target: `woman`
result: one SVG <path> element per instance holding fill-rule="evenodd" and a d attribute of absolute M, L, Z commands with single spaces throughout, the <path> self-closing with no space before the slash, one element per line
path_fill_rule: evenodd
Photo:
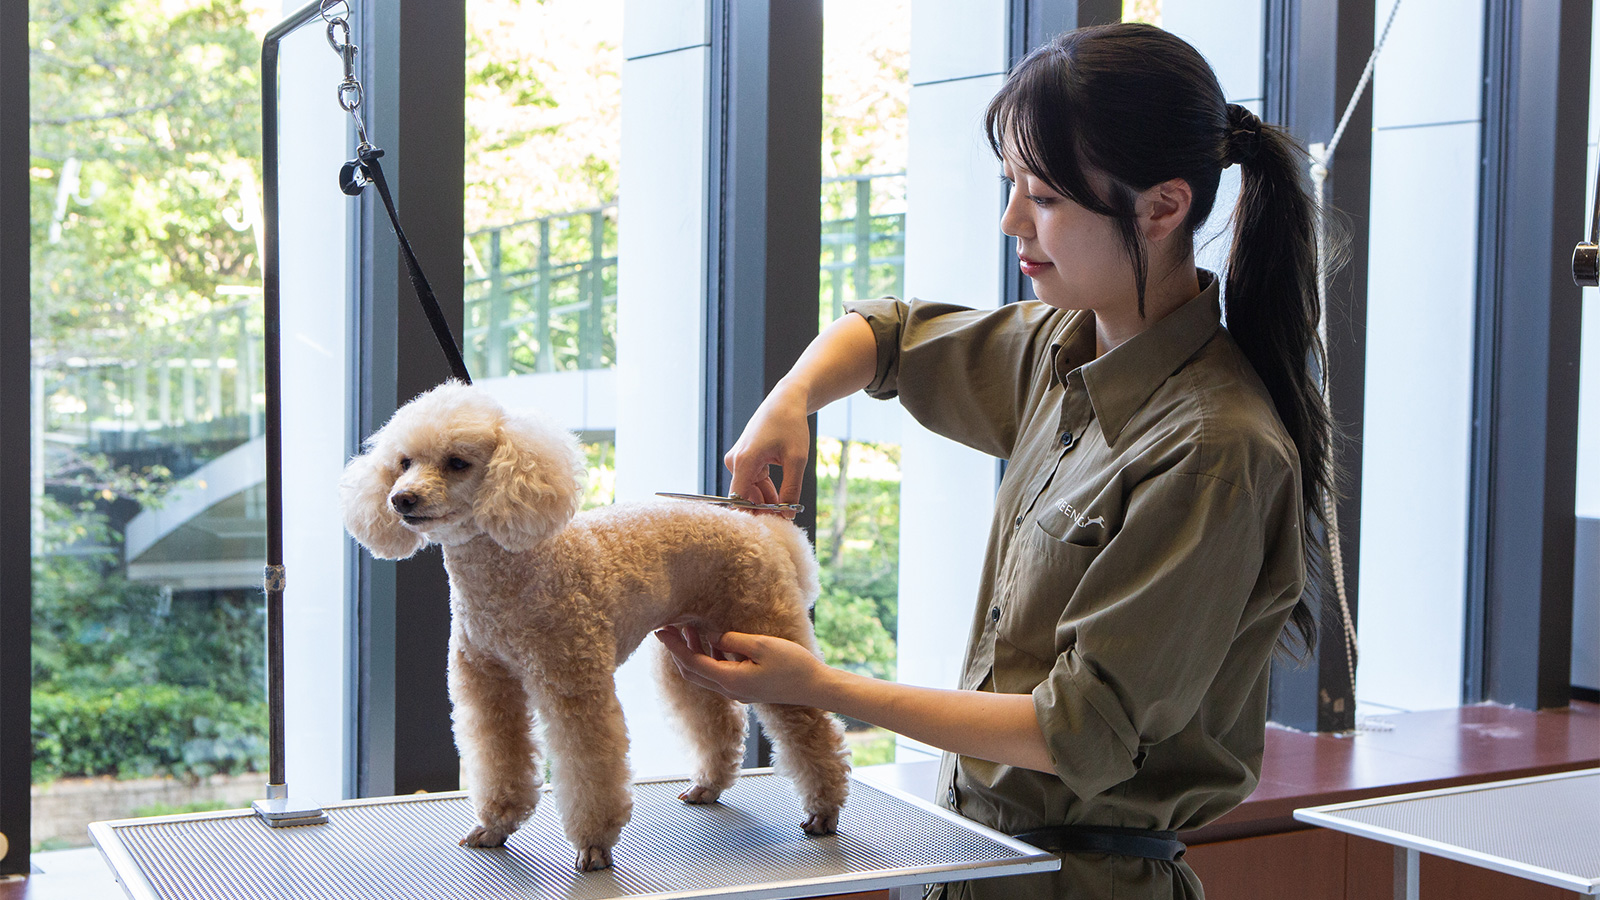
<path fill-rule="evenodd" d="M 1270 657 L 1288 629 L 1308 646 L 1315 628 L 1305 597 L 1307 553 L 1328 475 L 1328 415 L 1309 367 L 1320 362 L 1313 209 L 1300 180 L 1302 155 L 1288 136 L 1224 100 L 1212 70 L 1191 46 L 1152 26 L 1125 24 L 1074 30 L 1026 57 L 986 112 L 987 135 L 1013 188 L 1000 227 L 1017 240 L 1019 263 L 1040 300 L 980 311 L 932 303 L 860 302 L 820 335 L 758 410 L 727 459 L 735 492 L 772 503 L 798 499 L 796 478 L 774 487 L 767 466 L 803 471 L 809 413 L 858 389 L 899 400 L 930 429 L 1006 460 L 960 690 L 935 690 L 879 681 L 828 668 L 798 645 L 762 636 L 713 635 L 708 656 L 697 634 L 659 633 L 687 676 L 739 699 L 814 705 L 882 726 L 946 750 L 939 799 L 970 818 L 1064 854 L 1060 873 L 946 885 L 950 897 L 1200 897 L 1201 888 L 1172 833 L 1205 825 L 1249 795 L 1261 770 Z M 1193 235 L 1211 212 L 1222 167 L 1241 165 L 1242 185 L 1226 282 L 1227 328 L 1220 327 L 1219 280 L 1195 266 Z"/>

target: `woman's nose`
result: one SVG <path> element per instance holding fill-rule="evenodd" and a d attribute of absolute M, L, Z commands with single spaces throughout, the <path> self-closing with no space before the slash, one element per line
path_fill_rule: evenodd
<path fill-rule="evenodd" d="M 1026 214 L 1025 199 L 1014 185 L 1009 192 L 1006 205 L 1000 221 L 1000 226 L 1003 233 L 1011 237 L 1022 238 L 1032 237 L 1031 221 Z"/>

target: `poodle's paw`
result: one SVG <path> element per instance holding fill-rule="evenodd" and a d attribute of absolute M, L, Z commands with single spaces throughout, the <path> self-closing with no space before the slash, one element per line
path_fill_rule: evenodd
<path fill-rule="evenodd" d="M 486 848 L 503 846 L 511 832 L 477 825 L 458 843 L 462 846 L 477 848 Z"/>
<path fill-rule="evenodd" d="M 816 836 L 830 835 L 836 833 L 840 811 L 836 809 L 829 812 L 812 813 L 801 825 L 806 834 Z"/>
<path fill-rule="evenodd" d="M 611 856 L 609 847 L 589 846 L 580 850 L 575 863 L 575 868 L 579 871 L 594 871 L 609 868 L 611 864 Z"/>
<path fill-rule="evenodd" d="M 722 791 L 716 788 L 696 784 L 679 794 L 679 799 L 688 804 L 709 804 L 717 802 Z"/>

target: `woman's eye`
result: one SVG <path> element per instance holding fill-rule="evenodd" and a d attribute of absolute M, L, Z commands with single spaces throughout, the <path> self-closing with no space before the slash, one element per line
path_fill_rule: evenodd
<path fill-rule="evenodd" d="M 1056 198 L 1039 195 L 1028 195 L 1028 199 L 1035 204 L 1041 206 L 1047 206 L 1054 202 Z"/>
<path fill-rule="evenodd" d="M 451 457 L 448 461 L 448 466 L 454 470 L 464 470 L 470 466 L 469 462 L 459 457 Z"/>
<path fill-rule="evenodd" d="M 411 460 L 408 458 L 401 458 L 399 462 L 399 467 L 401 471 L 407 471 L 411 464 Z"/>

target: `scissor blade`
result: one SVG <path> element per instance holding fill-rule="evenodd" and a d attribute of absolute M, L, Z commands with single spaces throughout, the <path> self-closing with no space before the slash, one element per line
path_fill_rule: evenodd
<path fill-rule="evenodd" d="M 772 504 L 758 503 L 742 498 L 700 494 L 669 492 L 657 492 L 657 496 L 675 499 L 689 500 L 742 509 L 755 510 L 771 510 L 801 512 L 805 508 L 798 504 Z"/>

